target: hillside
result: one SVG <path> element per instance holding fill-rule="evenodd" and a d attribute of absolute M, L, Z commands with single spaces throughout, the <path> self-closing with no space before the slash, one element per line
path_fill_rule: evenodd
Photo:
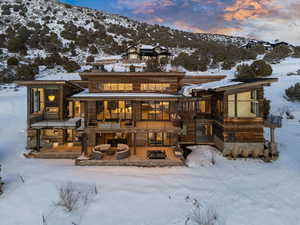
<path fill-rule="evenodd" d="M 69 72 L 77 70 L 79 67 L 75 64 L 83 65 L 85 64 L 87 56 L 92 55 L 98 57 L 109 55 L 120 55 L 130 43 L 159 44 L 169 47 L 172 51 L 177 53 L 186 50 L 204 48 L 209 43 L 214 43 L 223 46 L 231 45 L 238 46 L 245 44 L 248 40 L 246 38 L 212 34 L 198 34 L 180 31 L 157 25 L 151 25 L 132 20 L 122 16 L 115 15 L 100 11 L 63 4 L 55 0 L 4 0 L 0 2 L 0 76 L 15 76 L 16 68 L 8 68 L 7 61 L 8 57 L 16 57 L 23 64 L 45 65 L 48 67 L 53 67 L 57 65 L 61 65 Z M 34 71 L 37 68 L 29 68 Z"/>

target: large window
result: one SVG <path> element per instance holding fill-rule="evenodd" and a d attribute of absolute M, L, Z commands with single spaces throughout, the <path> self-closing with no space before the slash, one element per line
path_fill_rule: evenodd
<path fill-rule="evenodd" d="M 45 106 L 45 104 L 44 89 L 40 88 L 32 88 L 31 91 L 31 108 L 30 106 L 31 113 L 39 113 L 43 111 Z"/>
<path fill-rule="evenodd" d="M 132 91 L 133 89 L 133 84 L 131 83 L 106 83 L 98 82 L 97 85 L 97 89 L 99 89 L 105 91 Z"/>
<path fill-rule="evenodd" d="M 141 86 L 141 91 L 165 91 L 169 89 L 170 88 L 170 84 L 168 83 L 142 83 Z"/>
<path fill-rule="evenodd" d="M 208 100 L 203 100 L 199 101 L 197 105 L 198 107 L 197 106 L 197 111 L 201 113 L 209 113 L 211 112 L 211 108 L 210 101 Z"/>
<path fill-rule="evenodd" d="M 151 101 L 149 102 L 142 102 L 142 120 L 170 120 L 170 106 L 169 102 L 161 102 Z"/>
<path fill-rule="evenodd" d="M 97 103 L 96 101 L 97 120 L 131 120 L 132 118 L 132 106 L 130 101 L 98 101 Z"/>
<path fill-rule="evenodd" d="M 171 144 L 171 134 L 169 133 L 163 132 L 159 132 L 155 133 L 151 132 L 149 133 L 148 134 L 148 145 L 151 146 L 170 146 Z"/>
<path fill-rule="evenodd" d="M 259 116 L 259 104 L 257 100 L 257 96 L 256 91 L 251 91 L 253 92 L 248 91 L 250 92 L 244 92 L 233 95 L 229 95 L 228 98 L 228 117 L 255 117 Z"/>
<path fill-rule="evenodd" d="M 74 113 L 75 117 L 80 118 L 81 116 L 81 105 L 80 101 L 75 101 L 74 109 L 75 113 L 75 115 Z"/>

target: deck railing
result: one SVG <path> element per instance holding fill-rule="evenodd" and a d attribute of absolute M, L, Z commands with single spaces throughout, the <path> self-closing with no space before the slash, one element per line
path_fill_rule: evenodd
<path fill-rule="evenodd" d="M 266 127 L 275 128 L 281 128 L 282 126 L 282 118 L 281 116 L 271 115 L 273 114 L 269 115 L 265 121 L 265 125 Z"/>

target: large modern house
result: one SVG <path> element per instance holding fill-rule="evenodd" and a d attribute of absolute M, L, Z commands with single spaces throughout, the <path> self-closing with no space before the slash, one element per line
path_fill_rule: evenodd
<path fill-rule="evenodd" d="M 120 165 L 143 166 L 175 166 L 184 165 L 184 158 L 187 154 L 186 147 L 192 145 L 212 145 L 219 149 L 225 157 L 269 157 L 277 154 L 274 138 L 274 128 L 279 127 L 281 123 L 274 118 L 266 120 L 266 113 L 264 109 L 264 87 L 277 80 L 273 78 L 242 81 L 229 80 L 224 76 L 194 76 L 179 72 L 153 73 L 135 72 L 137 73 L 119 72 L 104 73 L 97 71 L 80 74 L 81 80 L 64 81 L 58 80 L 41 80 L 18 82 L 28 87 L 28 115 L 27 146 L 29 150 L 28 157 L 39 158 L 75 158 L 77 165 Z M 264 125 L 271 128 L 271 140 L 267 142 L 264 136 Z"/>

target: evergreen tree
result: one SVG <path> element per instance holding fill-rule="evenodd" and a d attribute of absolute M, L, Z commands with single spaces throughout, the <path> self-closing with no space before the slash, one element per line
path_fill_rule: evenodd
<path fill-rule="evenodd" d="M 256 60 L 258 61 L 254 61 L 251 65 L 251 66 L 257 77 L 262 77 L 269 76 L 271 75 L 273 71 L 271 65 L 267 64 L 264 60 Z"/>
<path fill-rule="evenodd" d="M 146 62 L 146 66 L 144 70 L 146 72 L 163 72 L 163 70 L 161 66 L 156 59 L 151 59 L 153 60 L 149 60 Z"/>

